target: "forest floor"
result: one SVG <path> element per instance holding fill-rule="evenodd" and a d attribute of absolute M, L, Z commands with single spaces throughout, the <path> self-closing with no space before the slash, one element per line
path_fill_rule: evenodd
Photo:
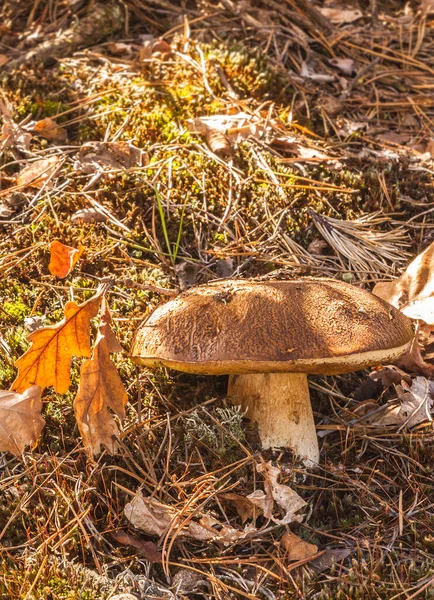
<path fill-rule="evenodd" d="M 0 389 L 8 390 L 17 374 L 15 362 L 26 351 L 30 329 L 60 321 L 66 301 L 90 299 L 102 281 L 113 280 L 107 296 L 115 332 L 125 351 L 113 358 L 128 394 L 127 417 L 122 423 L 117 455 L 88 456 L 77 427 L 73 410 L 81 358 L 73 363 L 71 389 L 63 395 L 49 388 L 43 393 L 45 427 L 35 447 L 18 456 L 0 453 L 0 599 L 105 600 L 125 590 L 140 598 L 381 599 L 434 598 L 434 435 L 429 421 L 410 432 L 360 421 L 360 401 L 384 403 L 390 392 L 382 388 L 366 393 L 367 371 L 342 376 L 309 378 L 322 458 L 318 470 L 306 470 L 288 450 L 261 451 L 256 430 L 226 398 L 227 378 L 138 369 L 127 358 L 133 332 L 145 316 L 166 298 L 159 288 L 175 291 L 218 278 L 266 276 L 280 268 L 282 276 L 328 276 L 371 289 L 376 282 L 395 279 L 412 259 L 433 241 L 434 185 L 434 10 L 432 3 L 368 0 L 341 2 L 202 0 L 125 0 L 124 4 L 65 0 L 46 2 L 5 0 L 0 11 L 0 119 L 3 125 L 0 148 Z M 279 484 L 295 491 L 307 502 L 300 519 L 282 525 L 278 503 L 272 520 L 253 510 L 246 497 L 265 486 L 271 464 L 279 470 Z M 123 509 L 139 490 L 174 511 L 177 517 L 160 536 L 141 533 L 127 520 Z M 68 278 L 58 279 L 48 272 L 50 242 L 56 240 L 84 251 Z M 218 521 L 215 541 L 180 535 L 180 519 L 205 519 Z M 294 560 L 288 533 L 317 547 Z M 58 43 L 63 31 L 69 44 Z"/>

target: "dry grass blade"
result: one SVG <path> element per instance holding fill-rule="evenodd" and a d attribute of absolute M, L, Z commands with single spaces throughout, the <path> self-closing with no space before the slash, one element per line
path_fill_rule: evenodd
<path fill-rule="evenodd" d="M 405 263 L 410 255 L 407 249 L 409 245 L 408 237 L 402 227 L 390 230 L 380 230 L 375 228 L 390 222 L 389 218 L 378 213 L 364 216 L 352 221 L 345 221 L 320 215 L 311 209 L 307 209 L 316 227 L 327 242 L 335 251 L 341 259 L 343 267 L 351 272 L 358 278 L 364 278 L 369 275 L 375 280 L 386 275 L 393 276 L 399 267 Z"/>

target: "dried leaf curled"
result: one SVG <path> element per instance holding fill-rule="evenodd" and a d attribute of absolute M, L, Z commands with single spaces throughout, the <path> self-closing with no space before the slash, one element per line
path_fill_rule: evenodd
<path fill-rule="evenodd" d="M 294 490 L 292 490 L 289 486 L 277 483 L 277 480 L 281 473 L 279 468 L 273 466 L 270 460 L 268 463 L 257 465 L 257 471 L 264 474 L 265 479 L 264 484 L 265 491 L 257 490 L 247 497 L 254 505 L 259 507 L 263 512 L 265 517 L 280 525 L 302 520 L 301 516 L 295 514 L 307 504 Z M 284 517 L 280 519 L 274 517 L 273 513 L 274 501 L 285 512 Z"/>

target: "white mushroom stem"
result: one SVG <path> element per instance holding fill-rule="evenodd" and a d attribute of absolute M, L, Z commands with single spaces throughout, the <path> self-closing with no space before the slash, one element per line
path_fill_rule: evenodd
<path fill-rule="evenodd" d="M 306 375 L 297 373 L 267 373 L 261 374 L 231 375 L 229 379 L 228 393 L 233 403 L 243 406 L 248 418 L 257 423 L 261 442 L 264 449 L 275 447 L 289 447 L 308 464 L 319 464 L 319 449 Z"/>

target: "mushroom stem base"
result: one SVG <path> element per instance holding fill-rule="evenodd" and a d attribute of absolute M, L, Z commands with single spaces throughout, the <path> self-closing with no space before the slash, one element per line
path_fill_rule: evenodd
<path fill-rule="evenodd" d="M 231 375 L 229 379 L 228 394 L 234 403 L 242 406 L 246 412 L 247 417 L 257 423 L 262 446 L 265 450 L 272 447 L 289 447 L 308 464 L 319 464 L 319 448 L 311 405 L 306 374 L 282 373 L 269 373 L 264 374 Z"/>

